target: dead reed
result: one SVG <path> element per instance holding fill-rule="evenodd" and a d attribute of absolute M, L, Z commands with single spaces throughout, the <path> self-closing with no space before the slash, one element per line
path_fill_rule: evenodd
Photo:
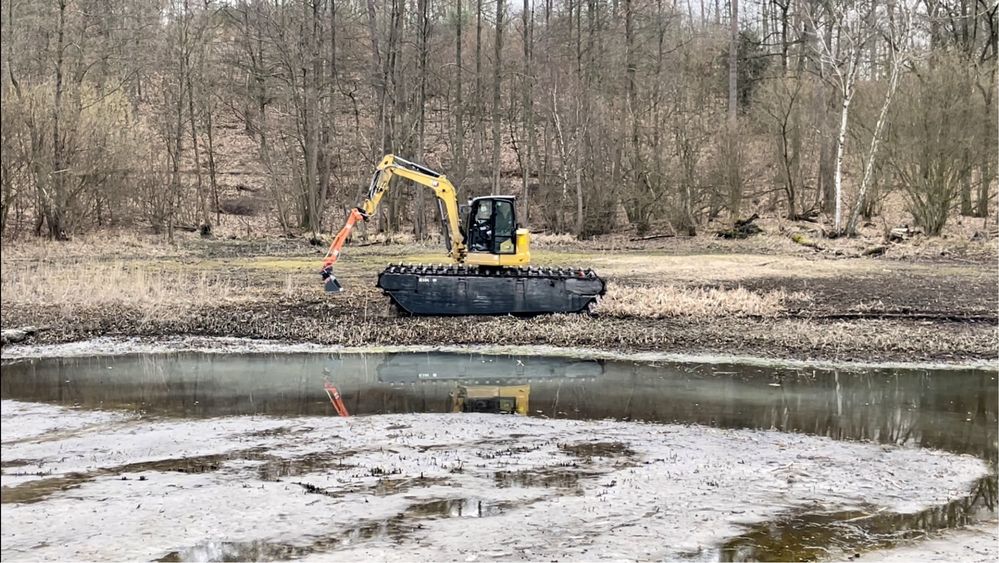
<path fill-rule="evenodd" d="M 808 297 L 797 293 L 789 294 L 781 289 L 760 293 L 754 292 L 741 287 L 731 289 L 717 288 L 685 287 L 672 285 L 654 286 L 626 286 L 610 283 L 606 294 L 596 308 L 596 312 L 611 317 L 663 318 L 676 317 L 706 318 L 729 317 L 773 317 L 785 310 L 785 304 L 790 300 L 802 300 Z"/>
<path fill-rule="evenodd" d="M 136 309 L 147 315 L 169 317 L 192 308 L 232 302 L 243 298 L 245 294 L 217 272 L 195 272 L 183 270 L 151 269 L 147 266 L 119 262 L 87 263 L 59 266 L 48 264 L 18 264 L 4 263 L 2 279 L 2 303 L 43 307 L 60 306 L 70 310 L 80 307 L 96 307 L 114 305 L 125 305 Z"/>

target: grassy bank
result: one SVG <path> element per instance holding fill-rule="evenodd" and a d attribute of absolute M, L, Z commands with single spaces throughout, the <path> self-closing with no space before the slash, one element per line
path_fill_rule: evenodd
<path fill-rule="evenodd" d="M 386 263 L 442 261 L 436 247 L 407 244 L 352 246 L 336 269 L 348 291 L 333 296 L 323 293 L 317 272 L 323 250 L 301 240 L 271 239 L 202 241 L 194 238 L 170 246 L 137 238 L 64 245 L 38 243 L 4 247 L 2 264 L 2 328 L 32 325 L 46 328 L 37 338 L 47 343 L 103 336 L 210 335 L 276 339 L 350 345 L 377 344 L 548 344 L 622 350 L 660 350 L 674 352 L 733 352 L 782 357 L 851 360 L 935 360 L 995 358 L 996 350 L 997 277 L 994 262 L 983 253 L 977 258 L 914 258 L 909 248 L 901 259 L 866 257 L 848 241 L 821 254 L 776 237 L 727 243 L 707 238 L 666 241 L 655 246 L 616 241 L 585 243 L 541 239 L 533 255 L 537 264 L 593 267 L 610 283 L 594 317 L 557 315 L 532 318 L 427 318 L 394 316 L 374 282 Z"/>

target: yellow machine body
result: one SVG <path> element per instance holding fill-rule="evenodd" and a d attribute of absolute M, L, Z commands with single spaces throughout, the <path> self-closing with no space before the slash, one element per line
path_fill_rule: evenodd
<path fill-rule="evenodd" d="M 503 386 L 491 385 L 459 385 L 453 394 L 452 412 L 477 412 L 527 415 L 529 407 L 530 384 L 520 385 Z"/>

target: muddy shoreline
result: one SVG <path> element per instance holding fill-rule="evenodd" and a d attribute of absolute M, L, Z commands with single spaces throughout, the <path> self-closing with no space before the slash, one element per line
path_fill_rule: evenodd
<path fill-rule="evenodd" d="M 357 348 L 230 338 L 108 338 L 58 345 L 15 345 L 3 351 L 4 532 L 5 558 L 127 558 L 168 560 L 298 558 L 324 560 L 388 559 L 400 551 L 429 560 L 481 558 L 587 560 L 597 556 L 630 559 L 846 560 L 869 551 L 901 561 L 919 551 L 926 535 L 935 560 L 988 560 L 996 534 L 969 528 L 995 521 L 995 363 L 851 363 L 755 360 L 719 355 L 693 357 L 651 353 L 639 355 L 538 346 L 378 346 Z M 530 380 L 531 417 L 448 413 L 451 386 L 469 375 Z M 68 540 L 45 543 L 31 534 L 31 520 L 62 518 Z M 348 420 L 333 416 L 320 384 L 331 373 L 353 415 Z M 519 538 L 514 549 L 492 549 L 499 541 L 461 542 L 471 517 L 483 535 Z M 126 511 L 146 524 L 106 529 Z M 244 516 L 215 511 L 207 518 L 199 506 L 219 502 Z M 267 518 L 268 526 L 246 525 L 246 516 Z"/>
<path fill-rule="evenodd" d="M 679 363 L 711 365 L 730 364 L 776 368 L 805 368 L 831 370 L 902 369 L 955 370 L 976 369 L 999 370 L 999 361 L 993 358 L 951 361 L 913 360 L 889 361 L 845 361 L 814 359 L 808 360 L 724 353 L 677 353 L 653 351 L 638 352 L 612 351 L 590 348 L 570 348 L 541 345 L 378 345 L 347 346 L 228 337 L 172 336 L 168 337 L 106 337 L 58 343 L 34 344 L 14 344 L 4 347 L 0 358 L 4 363 L 51 358 L 112 357 L 125 355 L 197 353 L 208 354 L 324 354 L 350 355 L 412 353 L 471 354 L 489 356 L 533 356 L 582 360 L 624 360 L 648 364 Z"/>
<path fill-rule="evenodd" d="M 430 560 L 473 560 L 480 556 L 505 560 L 589 560 L 597 556 L 625 559 L 724 559 L 728 538 L 800 510 L 875 515 L 884 512 L 912 518 L 960 496 L 989 470 L 983 461 L 966 455 L 762 430 L 714 429 L 691 425 L 655 425 L 615 421 L 580 421 L 465 414 L 380 415 L 347 419 L 331 417 L 228 417 L 193 420 L 148 418 L 4 401 L 4 452 L 4 559 L 198 559 L 207 550 L 234 550 L 237 559 L 309 557 L 349 561 L 403 557 Z M 78 432 L 51 433 L 47 425 L 54 416 L 70 420 L 81 417 Z M 31 522 L 59 519 L 58 530 L 40 529 Z M 884 540 L 863 539 L 855 549 L 885 546 Z M 203 504 L 214 502 L 213 518 L 205 518 Z M 814 550 L 804 537 L 798 557 Z M 391 449 L 379 445 L 386 435 L 392 439 Z M 466 534 L 471 518 L 478 533 Z"/>
<path fill-rule="evenodd" d="M 957 362 L 994 360 L 999 346 L 996 322 L 983 320 L 869 319 L 817 319 L 800 316 L 765 319 L 739 318 L 690 319 L 630 319 L 559 315 L 523 319 L 511 318 L 391 317 L 377 312 L 369 316 L 340 315 L 336 304 L 317 300 L 310 303 L 281 302 L 191 309 L 169 319 L 148 318 L 140 311 L 126 307 L 78 308 L 67 313 L 65 309 L 7 306 L 3 310 L 3 328 L 41 327 L 29 344 L 58 344 L 85 341 L 102 337 L 160 339 L 183 337 L 228 337 L 339 346 L 476 345 L 574 347 L 620 353 L 729 354 L 787 360 L 807 360 L 837 362 Z"/>

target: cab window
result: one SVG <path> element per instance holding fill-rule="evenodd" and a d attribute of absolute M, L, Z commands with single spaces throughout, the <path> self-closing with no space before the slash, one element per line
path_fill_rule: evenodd
<path fill-rule="evenodd" d="M 494 222 L 495 226 L 494 253 L 499 254 L 510 254 L 515 252 L 514 233 L 515 229 L 513 208 L 511 202 L 507 200 L 496 200 L 494 203 Z"/>

